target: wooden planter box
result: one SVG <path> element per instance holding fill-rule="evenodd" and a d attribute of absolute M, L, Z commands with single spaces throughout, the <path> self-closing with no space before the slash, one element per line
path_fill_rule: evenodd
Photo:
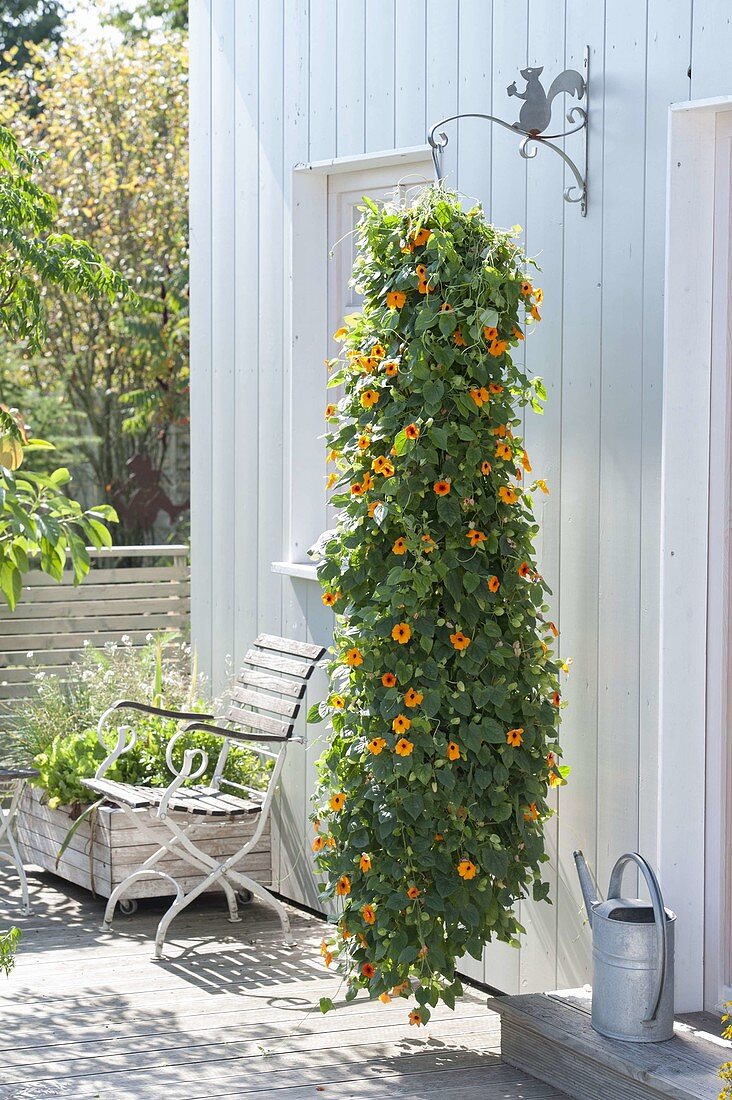
<path fill-rule="evenodd" d="M 38 866 L 107 899 L 118 884 L 156 850 L 159 845 L 141 843 L 141 835 L 120 809 L 104 806 L 81 824 L 58 863 L 55 859 L 73 821 L 68 808 L 49 809 L 40 790 L 28 787 L 24 793 L 17 821 L 18 837 L 25 864 Z M 234 854 L 253 833 L 260 816 L 253 814 L 233 819 L 203 821 L 191 835 L 206 853 L 219 858 Z M 271 884 L 271 837 L 269 820 L 258 845 L 238 867 L 264 885 Z M 204 877 L 183 860 L 168 854 L 155 865 L 178 880 L 185 892 L 194 887 Z M 124 894 L 130 899 L 173 895 L 175 891 L 167 880 L 151 876 L 134 882 Z M 172 837 L 165 824 L 156 822 L 147 810 L 135 810 L 148 819 L 149 830 L 160 837 L 160 845 Z M 190 824 L 190 815 L 170 814 L 179 823 Z"/>

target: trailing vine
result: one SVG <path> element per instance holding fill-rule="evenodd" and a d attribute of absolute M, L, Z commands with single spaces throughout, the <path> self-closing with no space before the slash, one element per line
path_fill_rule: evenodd
<path fill-rule="evenodd" d="M 563 782 L 568 769 L 559 767 L 560 665 L 552 651 L 557 628 L 548 619 L 547 586 L 534 560 L 532 493 L 550 491 L 543 480 L 532 481 L 532 466 L 518 432 L 524 405 L 540 413 L 545 390 L 513 357 L 529 327 L 540 320 L 541 293 L 527 276 L 529 262 L 510 234 L 487 224 L 479 206 L 464 213 L 455 194 L 431 187 L 409 208 L 364 200 L 353 279 L 363 295 L 363 310 L 345 320 L 330 382 L 345 394 L 326 409 L 334 505 L 340 509 L 337 527 L 325 540 L 319 570 L 324 602 L 336 615 L 329 701 L 310 718 L 329 717 L 333 733 L 320 765 L 313 848 L 325 879 L 324 896 L 342 900 L 338 921 L 322 948 L 326 963 L 336 962 L 347 982 L 347 1001 L 365 989 L 372 998 L 416 997 L 410 1023 L 425 1023 L 439 998 L 451 1007 L 461 990 L 455 964 L 466 952 L 477 958 L 492 937 L 514 944 L 521 930 L 514 910 L 520 898 L 547 899 L 550 886 L 541 879 L 548 789 Z"/>

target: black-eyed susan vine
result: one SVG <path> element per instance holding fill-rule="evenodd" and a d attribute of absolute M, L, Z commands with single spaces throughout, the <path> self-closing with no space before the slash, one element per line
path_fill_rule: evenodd
<path fill-rule="evenodd" d="M 363 990 L 382 1000 L 414 994 L 411 1023 L 425 1023 L 439 999 L 451 1006 L 460 991 L 455 962 L 467 952 L 477 958 L 492 937 L 514 944 L 521 929 L 513 910 L 522 896 L 546 899 L 549 886 L 541 880 L 548 788 L 563 782 L 567 769 L 559 766 L 560 667 L 551 650 L 557 630 L 547 617 L 547 586 L 534 561 L 532 492 L 549 492 L 544 480 L 532 481 L 532 467 L 517 430 L 524 405 L 540 412 L 545 389 L 512 359 L 527 327 L 540 320 L 541 293 L 527 276 L 529 262 L 510 234 L 487 224 L 479 207 L 464 213 L 455 194 L 433 187 L 411 207 L 365 205 L 359 228 L 354 280 L 363 293 L 363 312 L 346 319 L 330 384 L 345 387 L 344 397 L 326 409 L 334 504 L 341 509 L 337 529 L 325 542 L 319 571 L 324 601 L 335 613 L 335 646 L 328 703 L 310 718 L 330 717 L 333 734 L 320 765 L 313 847 L 325 879 L 324 895 L 341 899 L 338 921 L 322 948 L 327 964 L 335 961 L 347 981 L 347 1001 Z"/>

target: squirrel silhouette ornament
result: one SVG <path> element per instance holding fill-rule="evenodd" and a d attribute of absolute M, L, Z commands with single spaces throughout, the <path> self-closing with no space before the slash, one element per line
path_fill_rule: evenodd
<path fill-rule="evenodd" d="M 554 79 L 547 94 L 540 80 L 543 70 L 543 66 L 526 68 L 519 71 L 526 82 L 526 89 L 522 92 L 518 92 L 515 80 L 507 87 L 507 94 L 525 101 L 520 110 L 517 127 L 528 134 L 539 135 L 550 125 L 552 113 L 552 103 L 556 96 L 563 93 L 575 96 L 581 101 L 585 93 L 585 81 L 579 72 L 569 69 L 562 72 Z"/>

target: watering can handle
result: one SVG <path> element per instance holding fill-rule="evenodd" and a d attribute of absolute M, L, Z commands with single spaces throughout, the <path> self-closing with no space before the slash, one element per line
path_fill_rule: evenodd
<path fill-rule="evenodd" d="M 662 995 L 666 971 L 667 949 L 667 931 L 664 902 L 656 875 L 645 859 L 637 853 L 626 853 L 618 859 L 611 873 L 607 897 L 613 898 L 620 897 L 623 874 L 628 863 L 632 862 L 636 864 L 644 876 L 651 898 L 657 930 L 658 966 L 656 986 L 651 1010 L 642 1023 L 650 1023 L 655 1019 Z"/>

